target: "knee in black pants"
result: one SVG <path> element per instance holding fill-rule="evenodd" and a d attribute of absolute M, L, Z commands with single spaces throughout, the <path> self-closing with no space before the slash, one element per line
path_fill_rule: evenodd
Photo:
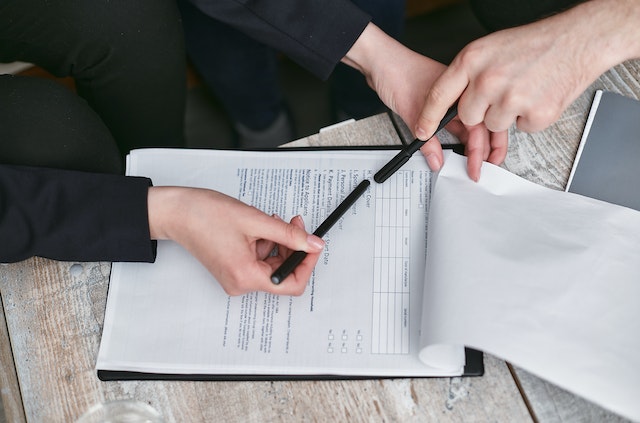
<path fill-rule="evenodd" d="M 0 106 L 0 163 L 58 168 L 107 173 L 122 173 L 122 159 L 115 142 L 108 129 L 94 111 L 80 98 L 68 89 L 52 81 L 35 77 L 0 75 L 0 96 L 3 100 Z"/>

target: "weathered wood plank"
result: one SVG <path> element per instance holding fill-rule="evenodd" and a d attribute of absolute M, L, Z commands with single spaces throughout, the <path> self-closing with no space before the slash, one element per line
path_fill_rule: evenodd
<path fill-rule="evenodd" d="M 561 388 L 545 381 L 519 368 L 514 367 L 515 374 L 525 394 L 531 409 L 537 421 L 549 423 L 591 422 L 608 423 L 620 423 L 629 421 Z"/>
<path fill-rule="evenodd" d="M 149 399 L 163 414 L 168 421 L 236 421 L 259 422 L 267 421 L 290 422 L 313 421 L 377 421 L 422 422 L 431 421 L 456 422 L 479 421 L 531 421 L 528 412 L 508 376 L 505 363 L 490 357 L 487 360 L 487 375 L 481 378 L 365 380 L 361 381 L 309 381 L 235 382 L 150 382 L 129 382 L 125 383 L 109 382 L 109 391 L 118 396 L 134 392 L 136 397 Z"/>
<path fill-rule="evenodd" d="M 93 403 L 102 399 L 98 382 L 94 374 L 95 357 L 100 338 L 110 265 L 101 263 L 72 264 L 35 258 L 23 262 L 6 266 L 3 270 L 2 289 L 5 310 L 27 421 L 71 421 L 86 409 L 86 401 Z M 78 398 L 72 401 L 55 401 L 56 398 Z"/>
<path fill-rule="evenodd" d="M 24 411 L 15 368 L 10 338 L 4 313 L 4 306 L 0 310 L 0 411 L 0 423 L 8 422 L 21 422 L 25 421 Z M 0 303 L 3 303 L 1 293 L 2 282 L 1 281 L 2 275 L 1 270 L 4 265 L 0 265 Z"/>
<path fill-rule="evenodd" d="M 401 145 L 401 142 L 395 129 L 388 115 L 384 114 L 380 114 L 357 121 L 349 121 L 338 124 L 322 129 L 318 134 L 314 134 L 285 144 L 281 147 L 310 147 L 343 146 L 372 146 L 395 145 Z"/>

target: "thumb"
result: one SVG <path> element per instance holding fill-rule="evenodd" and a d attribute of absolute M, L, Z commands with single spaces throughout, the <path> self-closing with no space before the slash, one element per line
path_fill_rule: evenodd
<path fill-rule="evenodd" d="M 417 120 L 415 131 L 416 137 L 421 140 L 425 141 L 434 135 L 440 123 L 450 106 L 458 100 L 466 88 L 469 80 L 461 73 L 453 74 L 452 67 L 448 67 L 440 76 L 431 87 L 425 98 L 425 102 Z"/>

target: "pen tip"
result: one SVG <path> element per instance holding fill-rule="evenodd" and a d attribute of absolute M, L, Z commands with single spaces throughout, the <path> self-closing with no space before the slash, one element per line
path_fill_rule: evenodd
<path fill-rule="evenodd" d="M 272 275 L 271 278 L 272 283 L 278 285 L 281 283 L 281 278 L 277 275 Z"/>

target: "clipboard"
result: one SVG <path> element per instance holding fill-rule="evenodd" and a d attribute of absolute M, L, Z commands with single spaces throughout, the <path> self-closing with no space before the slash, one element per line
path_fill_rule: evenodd
<path fill-rule="evenodd" d="M 239 374 L 231 375 L 209 374 L 181 374 L 159 373 L 148 373 L 128 371 L 97 370 L 97 375 L 100 381 L 139 381 L 150 380 L 173 381 L 269 381 L 274 380 L 283 381 L 326 380 L 361 380 L 411 378 L 425 378 L 421 376 L 384 377 L 369 376 L 310 375 L 284 375 L 280 374 L 264 375 L 245 375 Z M 480 377 L 484 375 L 484 366 L 483 353 L 475 349 L 465 347 L 465 365 L 463 374 L 459 377 Z"/>
<path fill-rule="evenodd" d="M 358 375 L 328 374 L 242 374 L 190 373 L 161 373 L 98 369 L 97 374 L 100 380 L 106 381 L 115 380 L 185 380 L 202 381 L 227 380 L 231 381 L 288 380 L 337 380 L 360 379 L 374 379 L 406 377 L 435 377 L 437 376 L 403 375 L 397 375 L 389 376 L 372 374 L 363 376 Z M 465 361 L 463 373 L 455 376 L 482 376 L 484 372 L 484 365 L 482 352 L 469 348 L 465 348 Z M 289 151 L 329 151 L 333 150 L 346 151 L 397 150 L 403 146 L 350 147 L 299 147 L 274 149 L 285 154 Z M 443 147 L 459 151 L 463 146 L 451 145 Z M 250 150 L 254 151 L 265 151 L 263 150 Z M 273 151 L 273 148 L 266 151 Z"/>

